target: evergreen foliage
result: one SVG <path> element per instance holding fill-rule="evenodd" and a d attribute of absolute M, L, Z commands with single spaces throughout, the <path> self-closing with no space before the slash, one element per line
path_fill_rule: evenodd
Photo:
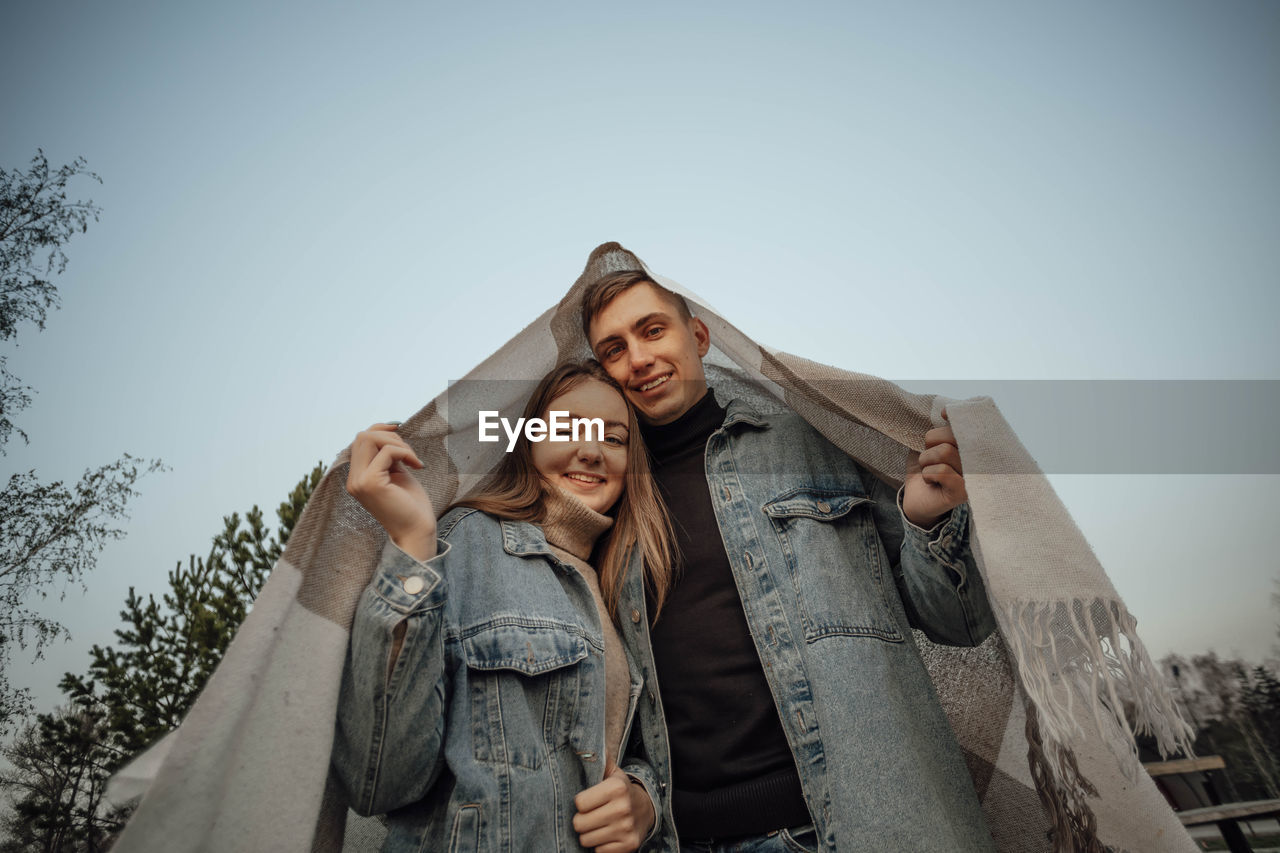
<path fill-rule="evenodd" d="M 104 851 L 112 834 L 122 826 L 123 815 L 102 808 L 102 798 L 109 772 L 123 756 L 112 746 L 104 712 L 98 707 L 75 704 L 48 714 L 39 715 L 35 723 L 27 725 L 3 755 L 11 765 L 0 776 L 0 782 L 14 794 L 12 808 L 0 824 L 8 835 L 0 845 L 0 853 L 17 853 L 21 851 Z"/>
<path fill-rule="evenodd" d="M 116 631 L 117 645 L 93 647 L 87 674 L 66 673 L 60 685 L 71 701 L 67 707 L 38 717 L 3 753 L 13 767 L 0 775 L 0 786 L 9 790 L 13 810 L 0 824 L 9 834 L 0 851 L 100 851 L 122 827 L 128 813 L 106 808 L 101 799 L 106 781 L 113 772 L 178 725 L 216 667 L 279 556 L 324 468 L 318 464 L 277 508 L 278 528 L 270 530 L 259 507 L 226 517 L 206 556 L 178 563 L 168 575 L 168 590 L 159 597 L 139 595 L 132 587 L 120 615 L 124 625 Z"/>

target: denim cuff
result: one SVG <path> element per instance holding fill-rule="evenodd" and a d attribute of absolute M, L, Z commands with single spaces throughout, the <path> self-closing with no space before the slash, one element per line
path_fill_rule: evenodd
<path fill-rule="evenodd" d="M 927 530 L 917 525 L 907 518 L 903 509 L 904 486 L 899 488 L 896 499 L 906 537 L 914 548 L 941 561 L 958 575 L 958 586 L 963 584 L 966 578 L 965 561 L 964 556 L 969 547 L 969 528 L 970 510 L 967 502 L 958 505 Z"/>
<path fill-rule="evenodd" d="M 641 842 L 641 848 L 660 835 L 663 822 L 664 810 L 657 792 L 656 780 L 651 768 L 646 763 L 632 760 L 623 762 L 622 770 L 626 773 L 629 779 L 642 787 L 650 799 L 654 815 L 653 824 L 648 834 Z"/>
<path fill-rule="evenodd" d="M 404 614 L 438 605 L 444 601 L 445 586 L 442 582 L 442 562 L 449 552 L 450 544 L 441 539 L 437 539 L 437 554 L 427 561 L 420 561 L 407 554 L 388 538 L 371 584 L 372 591 L 392 609 Z"/>

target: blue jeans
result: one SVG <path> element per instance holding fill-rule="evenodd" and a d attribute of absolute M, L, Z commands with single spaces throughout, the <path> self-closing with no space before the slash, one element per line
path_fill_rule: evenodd
<path fill-rule="evenodd" d="M 815 853 L 819 848 L 815 827 L 810 823 L 802 826 L 778 830 L 762 835 L 723 841 L 713 839 L 687 842 L 680 842 L 680 853 Z"/>

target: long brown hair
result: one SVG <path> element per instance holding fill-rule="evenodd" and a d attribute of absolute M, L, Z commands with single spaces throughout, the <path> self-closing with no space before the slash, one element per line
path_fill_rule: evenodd
<path fill-rule="evenodd" d="M 582 382 L 592 380 L 603 382 L 621 395 L 628 411 L 627 467 L 622 496 L 612 509 L 615 521 L 600 549 L 597 568 L 602 595 L 611 617 L 617 620 L 619 603 L 627 569 L 637 546 L 642 557 L 646 588 L 654 603 L 655 620 L 664 603 L 671 585 L 674 561 L 674 537 L 666 509 L 650 473 L 649 460 L 634 410 L 620 388 L 596 360 L 561 363 L 543 378 L 532 393 L 523 411 L 523 418 L 545 418 L 553 401 Z M 453 506 L 471 507 L 500 518 L 537 523 L 545 521 L 544 493 L 551 488 L 534 466 L 531 444 L 522 431 L 516 445 L 477 487 L 475 493 L 454 502 Z"/>

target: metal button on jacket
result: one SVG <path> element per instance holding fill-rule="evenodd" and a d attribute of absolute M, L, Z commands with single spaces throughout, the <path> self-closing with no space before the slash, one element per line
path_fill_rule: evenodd
<path fill-rule="evenodd" d="M 426 583 L 421 576 L 411 576 L 403 580 L 403 588 L 406 593 L 410 595 L 418 595 L 423 589 Z"/>

